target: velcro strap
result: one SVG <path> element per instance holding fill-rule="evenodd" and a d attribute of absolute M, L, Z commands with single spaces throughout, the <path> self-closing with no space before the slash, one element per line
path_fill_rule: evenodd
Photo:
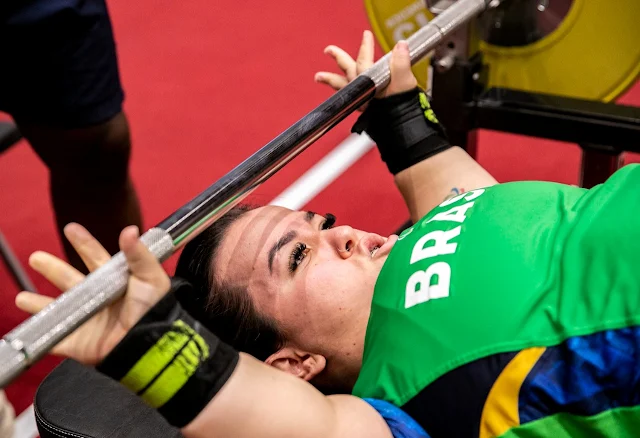
<path fill-rule="evenodd" d="M 425 159 L 450 147 L 445 131 L 439 123 L 430 105 L 426 95 L 419 87 L 415 89 L 381 99 L 374 99 L 353 127 L 352 131 L 358 133 L 366 131 L 376 143 L 382 158 L 391 172 L 395 174 Z"/>
<path fill-rule="evenodd" d="M 394 141 L 393 149 L 402 148 L 407 150 L 413 147 L 426 138 L 440 134 L 435 129 L 427 124 L 422 113 L 413 108 L 413 110 L 404 116 L 400 123 L 388 127 L 388 129 L 381 134 Z M 383 146 L 388 145 L 383 142 Z"/>
<path fill-rule="evenodd" d="M 127 334 L 123 339 L 107 356 L 97 368 L 101 372 L 118 381 L 141 397 L 146 403 L 155 408 L 174 426 L 181 427 L 189 423 L 219 391 L 234 370 L 238 360 L 238 353 L 219 339 L 181 309 L 173 293 L 169 293 L 146 314 Z M 172 291 L 191 286 L 182 280 L 172 280 Z"/>

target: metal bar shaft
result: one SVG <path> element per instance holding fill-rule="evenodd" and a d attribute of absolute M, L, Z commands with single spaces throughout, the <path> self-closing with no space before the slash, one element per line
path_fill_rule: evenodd
<path fill-rule="evenodd" d="M 388 54 L 351 83 L 293 125 L 191 201 L 146 233 L 142 238 L 158 259 L 163 260 L 213 222 L 332 127 L 373 97 L 376 91 L 385 88 L 389 81 L 390 75 Z M 124 256 L 119 253 L 106 264 L 91 274 L 81 283 L 61 295 L 53 302 L 6 335 L 0 342 L 0 388 L 4 386 L 49 351 L 59 342 L 84 322 L 124 294 L 129 275 Z M 408 41 L 412 62 L 418 61 L 437 46 L 448 34 L 485 9 L 489 0 L 461 0 L 417 32 Z"/>
<path fill-rule="evenodd" d="M 14 253 L 11 247 L 0 230 L 0 259 L 3 259 L 10 273 L 16 282 L 17 285 L 24 291 L 28 291 L 37 293 L 37 291 L 30 279 L 28 275 L 24 270 L 16 255 Z"/>
<path fill-rule="evenodd" d="M 235 205 L 274 173 L 296 156 L 322 135 L 374 96 L 376 90 L 380 90 L 387 86 L 390 80 L 389 53 L 379 60 L 359 77 L 327 100 L 251 156 L 226 175 L 184 206 L 156 226 L 165 230 L 172 236 L 175 247 L 179 248 Z M 416 63 L 430 52 L 449 34 L 486 9 L 488 1 L 483 0 L 460 0 L 416 32 L 407 41 L 409 47 L 412 63 Z"/>

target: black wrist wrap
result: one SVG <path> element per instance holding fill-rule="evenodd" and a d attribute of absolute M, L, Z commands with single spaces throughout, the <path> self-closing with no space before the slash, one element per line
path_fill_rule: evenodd
<path fill-rule="evenodd" d="M 433 113 L 426 95 L 419 87 L 409 91 L 380 99 L 373 99 L 367 108 L 354 125 L 351 131 L 359 134 L 364 130 L 376 143 L 382 158 L 392 174 L 396 174 L 430 157 L 451 147 L 448 141 L 444 130 Z"/>
<path fill-rule="evenodd" d="M 176 301 L 174 293 L 169 293 L 140 320 L 96 369 L 119 381 L 155 408 L 174 426 L 183 427 L 196 417 L 227 381 L 237 364 L 239 356 L 235 350 L 222 342 L 183 310 Z M 187 282 L 175 278 L 172 282 L 172 291 L 182 288 L 192 288 Z"/>

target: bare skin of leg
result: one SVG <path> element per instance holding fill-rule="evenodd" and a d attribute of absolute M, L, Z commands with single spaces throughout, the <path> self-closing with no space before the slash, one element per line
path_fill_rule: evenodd
<path fill-rule="evenodd" d="M 122 229 L 128 225 L 136 225 L 141 228 L 142 220 L 138 199 L 130 177 L 128 167 L 131 148 L 129 126 L 124 113 L 119 113 L 108 121 L 91 127 L 75 129 L 65 129 L 17 122 L 20 129 L 35 151 L 48 167 L 50 172 L 50 191 L 57 224 L 67 258 L 74 267 L 82 272 L 86 273 L 85 265 L 64 237 L 62 230 L 70 221 L 83 224 L 104 246 L 112 255 L 118 251 L 118 237 Z"/>

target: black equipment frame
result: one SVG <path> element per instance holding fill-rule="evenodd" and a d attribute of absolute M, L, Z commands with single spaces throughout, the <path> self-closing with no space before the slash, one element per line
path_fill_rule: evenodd
<path fill-rule="evenodd" d="M 477 157 L 477 129 L 486 129 L 578 144 L 582 149 L 582 161 L 580 186 L 590 188 L 603 182 L 621 166 L 621 154 L 626 151 L 640 153 L 640 108 L 631 106 L 565 97 L 555 95 L 520 91 L 506 88 L 487 88 L 485 84 L 489 67 L 482 63 L 482 53 L 477 53 L 468 60 L 457 60 L 451 68 L 445 71 L 434 68 L 432 78 L 432 106 L 440 121 L 445 126 L 452 142 L 466 149 L 471 156 Z"/>

